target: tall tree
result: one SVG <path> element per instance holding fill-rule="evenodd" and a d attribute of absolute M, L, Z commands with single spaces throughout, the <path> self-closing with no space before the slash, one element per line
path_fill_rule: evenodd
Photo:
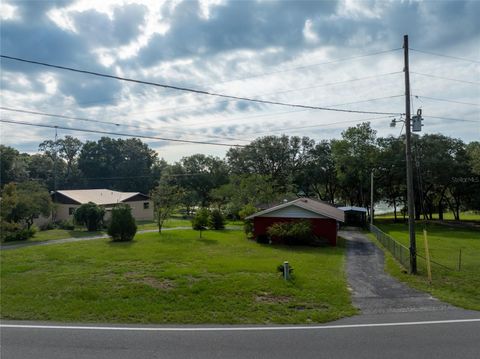
<path fill-rule="evenodd" d="M 184 175 L 175 177 L 176 183 L 186 190 L 186 192 L 193 194 L 198 203 L 203 207 L 207 206 L 211 201 L 211 196 L 210 196 L 212 189 L 219 187 L 228 182 L 228 169 L 224 161 L 219 158 L 211 156 L 207 156 L 202 154 L 197 154 L 182 158 L 179 166 L 178 164 L 174 167 Z"/>
<path fill-rule="evenodd" d="M 156 152 L 149 148 L 148 145 L 135 138 L 126 140 L 103 137 L 97 141 L 87 141 L 84 145 L 80 153 L 78 160 L 78 166 L 86 178 L 88 186 L 94 188 L 110 188 L 125 191 L 136 191 L 148 193 L 153 186 L 154 182 L 153 173 L 157 160 L 157 156 Z"/>
<path fill-rule="evenodd" d="M 334 204 L 335 202 L 337 190 L 337 175 L 334 160 L 332 154 L 331 145 L 329 141 L 322 141 L 310 150 L 303 167 L 295 172 L 295 182 L 302 193 L 308 196 L 314 196 L 321 200 Z"/>
<path fill-rule="evenodd" d="M 335 161 L 337 174 L 337 179 L 343 193 L 343 197 L 352 205 L 357 205 L 369 208 L 369 199 L 370 175 L 372 170 L 375 166 L 377 153 L 376 143 L 376 131 L 370 127 L 370 123 L 366 122 L 350 128 L 342 132 L 342 139 L 332 141 L 332 153 Z"/>
<path fill-rule="evenodd" d="M 284 193 L 293 181 L 294 173 L 302 168 L 308 160 L 309 153 L 314 147 L 315 142 L 307 137 L 302 138 L 295 136 L 289 137 L 284 135 L 282 136 L 268 136 L 257 139 L 253 141 L 245 148 L 233 148 L 228 151 L 226 156 L 231 172 L 237 174 L 256 174 L 268 176 L 273 180 L 275 188 Z"/>
<path fill-rule="evenodd" d="M 379 198 L 384 199 L 388 205 L 393 206 L 394 212 L 394 220 L 397 221 L 397 210 L 400 204 L 405 204 L 406 188 L 405 181 L 406 183 L 405 150 L 404 139 L 391 136 L 386 138 L 379 138 L 377 141 L 379 148 L 378 160 L 377 165 L 374 171 L 376 192 Z"/>

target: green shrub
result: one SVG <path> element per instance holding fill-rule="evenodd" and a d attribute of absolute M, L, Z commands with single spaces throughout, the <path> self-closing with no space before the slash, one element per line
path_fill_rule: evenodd
<path fill-rule="evenodd" d="M 253 231 L 254 227 L 253 222 L 252 220 L 246 220 L 245 218 L 257 212 L 257 208 L 250 204 L 248 204 L 242 208 L 239 212 L 239 214 L 240 218 L 244 220 L 244 232 L 245 232 L 247 236 L 251 238 L 253 235 Z M 268 239 L 267 239 L 265 243 L 268 243 Z M 257 242 L 258 242 L 258 238 L 257 237 Z M 259 243 L 263 243 L 264 242 L 259 242 Z"/>
<path fill-rule="evenodd" d="M 23 241 L 33 237 L 36 232 L 36 227 L 33 226 L 29 228 L 22 228 L 18 225 L 14 223 L 9 223 L 2 227 L 2 241 L 6 242 L 17 241 Z"/>
<path fill-rule="evenodd" d="M 50 221 L 45 223 L 44 223 L 39 226 L 40 231 L 43 231 L 50 230 L 54 229 L 58 227 L 57 224 Z"/>
<path fill-rule="evenodd" d="M 206 208 L 202 208 L 198 210 L 197 210 L 193 218 L 192 219 L 192 228 L 195 230 L 204 230 L 206 229 L 208 225 L 209 213 L 207 209 Z"/>
<path fill-rule="evenodd" d="M 86 227 L 88 231 L 96 231 L 100 228 L 103 221 L 104 216 L 105 212 L 104 208 L 100 207 L 91 201 L 87 203 L 82 205 L 75 210 L 74 215 L 74 221 L 77 223 Z"/>
<path fill-rule="evenodd" d="M 131 208 L 127 205 L 120 205 L 112 209 L 111 216 L 107 233 L 111 236 L 113 241 L 131 241 L 134 237 L 137 230 L 137 226 L 134 218 L 131 213 Z"/>
<path fill-rule="evenodd" d="M 69 220 L 64 220 L 57 222 L 57 224 L 58 228 L 66 230 L 73 230 L 75 229 L 75 225 L 74 225 L 73 221 Z"/>
<path fill-rule="evenodd" d="M 277 223 L 274 224 L 268 228 L 267 232 L 271 237 L 275 237 L 279 239 L 289 245 L 299 245 L 312 244 L 316 238 L 313 234 L 311 225 L 310 221 L 306 220 L 300 220 L 300 221 Z"/>
<path fill-rule="evenodd" d="M 215 209 L 210 212 L 208 220 L 208 227 L 211 229 L 217 230 L 224 229 L 225 227 L 225 219 L 221 211 L 217 209 Z"/>

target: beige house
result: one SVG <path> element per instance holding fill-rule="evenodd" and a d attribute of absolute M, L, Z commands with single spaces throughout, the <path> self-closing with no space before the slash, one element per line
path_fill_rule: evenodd
<path fill-rule="evenodd" d="M 153 207 L 153 203 L 147 195 L 137 192 L 121 192 L 105 189 L 91 189 L 87 190 L 60 190 L 52 194 L 52 199 L 55 204 L 56 221 L 73 219 L 73 214 L 76 208 L 85 203 L 92 202 L 105 208 L 106 212 L 106 220 L 110 217 L 112 208 L 116 205 L 121 204 L 126 204 L 131 207 L 133 217 L 137 220 L 153 220 L 154 216 Z"/>

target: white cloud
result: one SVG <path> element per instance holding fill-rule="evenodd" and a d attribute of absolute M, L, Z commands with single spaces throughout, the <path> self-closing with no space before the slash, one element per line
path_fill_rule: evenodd
<path fill-rule="evenodd" d="M 369 111 L 404 112 L 404 103 L 401 97 L 349 104 L 353 102 L 403 94 L 403 76 L 401 72 L 403 67 L 402 51 L 342 61 L 331 61 L 400 46 L 405 28 L 405 19 L 409 19 L 411 47 L 441 53 L 478 59 L 478 26 L 471 14 L 476 6 L 473 2 L 437 3 L 368 1 L 362 2 L 345 0 L 340 2 L 228 2 L 212 1 L 192 2 L 80 1 L 69 4 L 60 2 L 45 5 L 39 10 L 49 15 L 26 19 L 35 12 L 20 6 L 2 26 L 2 51 L 9 54 L 133 78 L 233 95 L 320 106 L 342 105 L 346 108 Z M 306 135 L 318 140 L 339 136 L 345 128 L 372 116 L 316 111 L 298 111 L 292 108 L 255 104 L 57 71 L 2 61 L 2 105 L 62 113 L 120 123 L 122 127 L 71 122 L 72 126 L 152 135 L 164 137 L 240 143 L 244 142 L 214 138 L 210 136 L 251 139 L 258 135 L 281 134 L 284 128 L 320 125 L 284 132 L 302 136 Z M 476 64 L 411 52 L 411 71 L 480 83 L 480 66 Z M 412 74 L 412 92 L 419 95 L 479 104 L 479 86 Z M 413 101 L 415 107 L 422 106 L 425 114 L 480 121 L 478 107 L 418 98 Z M 473 123 L 426 118 L 424 132 L 439 132 L 469 141 L 480 137 Z M 185 155 L 200 152 L 222 156 L 227 148 L 211 146 L 170 144 L 148 140 L 159 150 L 160 156 L 172 161 Z M 23 143 L 14 126 L 2 126 L 3 139 L 16 146 L 32 148 L 32 141 L 41 142 L 46 132 L 30 129 L 28 138 Z M 379 135 L 398 135 L 399 129 L 391 130 L 388 118 L 371 121 Z M 54 119 L 23 116 L 23 120 L 53 123 Z M 81 138 L 95 138 L 99 136 L 77 134 Z M 445 42 L 437 37 L 448 32 Z M 136 17 L 128 19 L 135 9 Z"/>

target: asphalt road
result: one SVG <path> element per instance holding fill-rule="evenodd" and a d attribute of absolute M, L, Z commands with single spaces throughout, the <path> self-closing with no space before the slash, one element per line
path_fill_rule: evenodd
<path fill-rule="evenodd" d="M 115 327 L 118 329 L 40 328 L 1 328 L 1 359 L 28 359 L 103 358 L 107 359 L 176 358 L 316 358 L 396 359 L 401 358 L 473 358 L 478 359 L 480 351 L 480 321 L 458 322 L 426 322 L 407 325 L 403 321 L 395 325 L 395 320 L 404 318 L 412 313 L 395 313 L 396 317 L 388 314 L 379 314 L 375 319 L 362 316 L 345 320 L 314 328 L 296 327 L 268 328 L 210 327 L 197 328 L 191 327 L 172 328 L 146 327 Z M 363 326 L 356 324 L 365 322 L 386 323 L 379 326 Z M 471 313 L 471 318 L 480 318 L 480 313 Z"/>

